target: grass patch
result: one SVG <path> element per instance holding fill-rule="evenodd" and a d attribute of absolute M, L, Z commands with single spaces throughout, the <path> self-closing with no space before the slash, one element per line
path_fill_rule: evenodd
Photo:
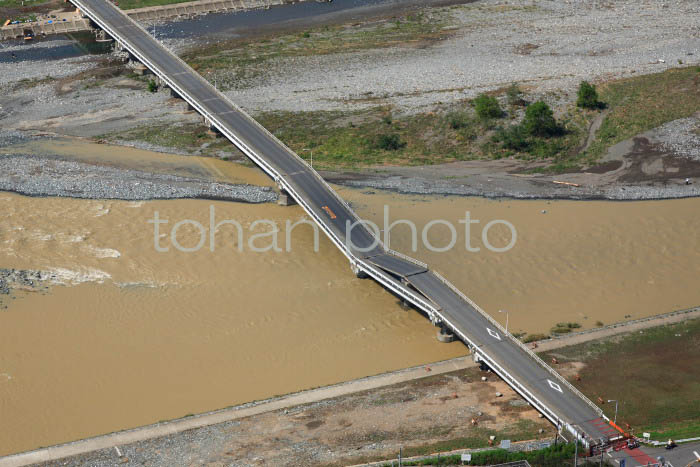
<path fill-rule="evenodd" d="M 368 110 L 349 112 L 269 112 L 258 116 L 258 120 L 284 142 L 304 157 L 309 158 L 308 151 L 301 151 L 306 148 L 313 149 L 314 164 L 321 168 L 343 167 L 348 168 L 385 164 L 408 165 L 426 165 L 457 160 L 471 159 L 480 157 L 474 141 L 480 130 L 478 121 L 473 117 L 461 117 L 456 121 L 453 113 L 430 113 L 388 118 L 388 109 L 383 106 Z"/>
<path fill-rule="evenodd" d="M 7 8 L 17 8 L 28 7 L 49 3 L 45 0 L 25 0 L 23 3 L 22 0 L 0 0 L 0 9 Z"/>
<path fill-rule="evenodd" d="M 98 139 L 112 140 L 137 141 L 144 142 L 159 146 L 190 152 L 200 151 L 204 155 L 212 155 L 219 151 L 235 151 L 235 149 L 227 139 L 219 138 L 208 132 L 208 127 L 200 124 L 188 124 L 180 125 L 162 124 L 139 128 L 120 133 L 101 135 Z M 206 148 L 201 147 L 206 144 Z"/>
<path fill-rule="evenodd" d="M 572 444 L 558 444 L 543 449 L 526 452 L 511 452 L 499 449 L 478 452 L 472 454 L 472 459 L 468 465 L 493 465 L 526 460 L 534 467 L 558 467 L 572 465 L 576 447 Z M 452 466 L 463 465 L 460 455 L 448 455 L 446 456 L 435 456 L 415 461 L 403 461 L 401 465 L 410 466 Z M 587 465 L 584 460 L 579 460 L 577 465 Z M 604 466 L 612 465 L 606 460 Z M 389 467 L 394 464 L 384 464 L 385 467 Z M 600 465 L 596 462 L 589 465 Z"/>
<path fill-rule="evenodd" d="M 474 428 L 471 436 L 450 439 L 431 444 L 415 447 L 408 447 L 403 450 L 404 456 L 409 457 L 427 455 L 436 452 L 445 452 L 460 449 L 488 447 L 489 436 L 494 435 L 498 440 L 503 439 L 509 439 L 514 442 L 535 439 L 543 436 L 538 433 L 539 425 L 531 420 L 518 420 L 516 423 L 503 430 L 489 430 L 478 427 Z"/>
<path fill-rule="evenodd" d="M 598 135 L 598 140 L 585 155 L 579 152 L 586 137 L 590 123 L 600 110 L 578 109 L 573 103 L 566 114 L 556 116 L 556 134 L 538 136 L 527 132 L 524 125 L 504 123 L 500 119 L 478 117 L 472 102 L 467 100 L 436 106 L 433 111 L 409 115 L 392 115 L 391 108 L 380 105 L 359 111 L 268 112 L 255 116 L 263 125 L 304 158 L 309 159 L 312 149 L 315 166 L 321 169 L 350 169 L 382 165 L 429 165 L 462 160 L 516 158 L 525 161 L 544 161 L 548 164 L 534 169 L 530 173 L 560 173 L 576 171 L 595 162 L 597 156 L 610 144 L 671 119 L 691 114 L 700 108 L 696 82 L 700 80 L 700 71 L 695 67 L 610 83 L 599 87 L 600 98 L 608 105 L 610 113 Z M 202 129 L 194 125 L 178 127 L 175 132 L 167 128 L 158 128 L 140 133 L 146 142 L 189 150 L 202 145 L 197 136 Z M 280 47 L 275 40 L 261 40 L 249 47 L 192 59 L 202 63 L 230 60 L 237 54 L 249 54 L 258 47 Z M 521 91 L 515 86 L 503 89 L 502 101 L 511 102 L 507 113 L 514 115 L 523 99 Z M 655 94 L 660 86 L 667 86 L 670 81 L 673 90 L 671 98 Z M 626 121 L 616 131 L 617 137 L 610 139 L 612 125 L 620 119 Z M 317 32 L 311 30 L 309 39 L 301 35 L 294 35 L 294 41 L 313 40 Z M 305 46 L 294 49 L 294 54 L 313 53 Z M 123 135 L 121 139 L 138 139 L 139 131 Z M 382 101 L 380 96 L 367 95 L 366 100 Z M 165 138 L 169 144 L 157 143 L 152 140 Z M 422 24 L 422 17 L 416 17 L 412 23 Z M 330 46 L 326 50 L 345 46 L 341 43 Z M 225 149 L 229 143 L 222 142 L 219 149 Z M 636 80 L 646 84 L 635 87 Z M 681 100 L 683 105 L 674 107 Z M 255 73 L 254 67 L 247 73 Z M 564 329 L 555 332 L 569 332 Z"/>
<path fill-rule="evenodd" d="M 564 334 L 571 333 L 572 331 L 581 327 L 580 323 L 572 322 L 559 322 L 549 331 L 553 334 Z"/>
<path fill-rule="evenodd" d="M 694 66 L 669 70 L 664 72 L 624 79 L 600 85 L 598 91 L 600 98 L 610 109 L 586 155 L 588 160 L 595 160 L 605 153 L 607 149 L 617 143 L 674 120 L 688 117 L 700 110 L 700 67 Z"/>
<path fill-rule="evenodd" d="M 185 2 L 186 1 L 192 1 L 190 0 L 119 0 L 119 7 L 123 10 L 138 8 L 166 5 Z"/>
<path fill-rule="evenodd" d="M 600 397 L 604 400 L 613 399 L 619 400 L 618 425 L 629 423 L 639 436 L 643 431 L 651 432 L 656 440 L 700 436 L 700 374 L 697 370 L 700 366 L 700 320 L 696 319 L 684 323 L 648 329 L 641 332 L 600 341 L 595 341 L 557 350 L 557 357 L 586 362 L 586 367 L 579 372 L 582 379 L 574 384 L 593 401 Z M 612 418 L 615 405 L 603 405 L 606 414 Z"/>
<path fill-rule="evenodd" d="M 447 21 L 446 13 L 441 11 L 432 11 L 406 15 L 390 20 L 385 20 L 362 25 L 325 26 L 302 32 L 260 38 L 224 41 L 184 53 L 183 58 L 206 78 L 212 80 L 216 78 L 218 86 L 223 90 L 244 88 L 255 84 L 266 71 L 268 67 L 264 66 L 270 60 L 287 57 L 314 56 L 348 52 L 385 47 L 415 45 L 441 40 L 454 32 L 443 29 Z"/>

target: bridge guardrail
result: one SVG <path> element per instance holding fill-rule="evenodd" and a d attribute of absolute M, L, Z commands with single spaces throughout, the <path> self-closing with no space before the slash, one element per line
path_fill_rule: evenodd
<path fill-rule="evenodd" d="M 591 401 L 568 381 L 545 362 L 524 343 L 516 338 L 491 316 L 482 309 L 472 300 L 436 271 L 432 270 L 433 274 L 442 282 L 446 285 L 455 293 L 468 303 L 500 331 L 507 336 L 554 377 L 585 402 L 600 416 L 607 419 L 602 410 Z"/>
<path fill-rule="evenodd" d="M 225 125 L 200 104 L 145 56 L 123 36 L 117 33 L 79 0 L 71 0 L 86 13 L 91 13 L 91 19 L 116 39 L 121 41 L 130 52 L 150 68 L 169 86 L 177 92 L 225 135 L 229 139 L 260 165 L 267 173 L 283 186 L 316 222 L 352 263 L 362 265 L 362 269 L 383 285 L 416 303 L 433 318 L 437 315 L 476 350 L 478 356 L 485 361 L 505 379 L 522 395 L 546 415 L 548 419 L 559 426 L 567 426 L 572 433 L 579 435 L 573 427 L 559 418 L 556 414 L 540 401 L 522 384 L 512 376 L 488 355 L 480 351 L 476 345 L 453 324 L 439 314 L 439 310 L 406 288 L 397 286 L 385 277 L 383 273 L 360 258 L 356 257 L 327 225 L 288 181 L 271 165 L 258 155 L 239 137 L 227 129 Z M 559 380 L 585 401 L 589 403 L 596 412 L 602 414 L 602 411 L 521 343 L 515 339 L 470 299 L 440 275 L 436 273 L 436 277 L 471 305 L 489 321 L 512 339 Z M 335 197 L 347 207 L 351 215 L 357 218 L 354 212 L 344 200 L 302 159 L 277 139 L 283 148 L 309 168 L 311 173 L 323 183 Z M 243 111 L 220 92 L 214 88 L 215 92 L 246 118 L 272 138 L 276 138 L 266 129 Z M 426 264 L 399 253 L 401 257 L 427 268 Z M 197 73 L 192 73 L 207 86 L 214 87 Z M 144 34 L 149 35 L 141 25 L 135 24 Z M 172 54 L 184 67 L 188 67 L 180 58 Z M 379 245 L 384 246 L 378 238 Z"/>
<path fill-rule="evenodd" d="M 422 267 L 428 269 L 428 265 L 425 263 L 397 251 L 387 248 L 386 251 L 390 254 L 417 265 Z"/>

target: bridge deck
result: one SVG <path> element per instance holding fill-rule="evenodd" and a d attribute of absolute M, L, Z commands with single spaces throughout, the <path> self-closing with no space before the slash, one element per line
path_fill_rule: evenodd
<path fill-rule="evenodd" d="M 411 262 L 389 254 L 363 225 L 352 228 L 351 245 L 346 234 L 347 225 L 358 221 L 356 215 L 308 165 L 178 58 L 167 50 L 132 20 L 107 0 L 71 0 L 85 13 L 166 82 L 218 128 L 223 134 L 289 191 L 349 259 L 376 280 L 447 324 L 483 359 L 507 382 L 552 421 L 585 438 L 586 444 L 597 444 L 598 440 L 605 440 L 607 435 L 597 422 L 602 412 L 544 364 L 528 353 L 483 314 L 431 272 Z"/>

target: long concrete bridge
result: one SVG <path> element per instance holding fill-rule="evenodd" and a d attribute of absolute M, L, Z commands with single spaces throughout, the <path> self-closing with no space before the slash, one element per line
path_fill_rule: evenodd
<path fill-rule="evenodd" d="M 612 428 L 608 419 L 599 408 L 468 298 L 441 276 L 423 263 L 385 248 L 377 237 L 364 226 L 350 207 L 307 163 L 176 56 L 163 46 L 138 24 L 107 0 L 70 0 L 86 15 L 191 106 L 271 177 L 275 180 L 279 187 L 296 201 L 347 258 L 355 275 L 374 279 L 389 291 L 424 312 L 434 324 L 442 326 L 455 334 L 469 347 L 475 360 L 486 365 L 563 432 L 568 432 L 588 447 L 605 445 L 621 434 Z M 348 233 L 347 225 L 355 225 Z"/>

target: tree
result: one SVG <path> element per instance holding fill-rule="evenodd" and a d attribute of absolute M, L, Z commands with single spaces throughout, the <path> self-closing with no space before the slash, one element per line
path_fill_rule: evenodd
<path fill-rule="evenodd" d="M 157 91 L 159 89 L 155 80 L 149 80 L 148 83 L 148 90 L 153 93 Z"/>
<path fill-rule="evenodd" d="M 579 87 L 577 95 L 577 106 L 583 108 L 594 109 L 600 106 L 598 94 L 595 86 L 585 81 L 582 81 Z"/>
<path fill-rule="evenodd" d="M 397 150 L 403 148 L 406 144 L 402 142 L 400 136 L 396 134 L 383 134 L 379 136 L 377 142 L 377 146 L 381 149 L 389 151 Z"/>
<path fill-rule="evenodd" d="M 549 106 L 543 101 L 539 101 L 527 106 L 525 116 L 522 124 L 523 128 L 527 134 L 534 136 L 551 136 L 559 133 L 561 130 L 553 116 L 553 112 Z"/>
<path fill-rule="evenodd" d="M 499 118 L 503 116 L 503 112 L 500 107 L 498 101 L 495 97 L 484 94 L 480 94 L 474 101 L 474 106 L 477 114 L 480 118 L 485 120 L 495 118 Z"/>

